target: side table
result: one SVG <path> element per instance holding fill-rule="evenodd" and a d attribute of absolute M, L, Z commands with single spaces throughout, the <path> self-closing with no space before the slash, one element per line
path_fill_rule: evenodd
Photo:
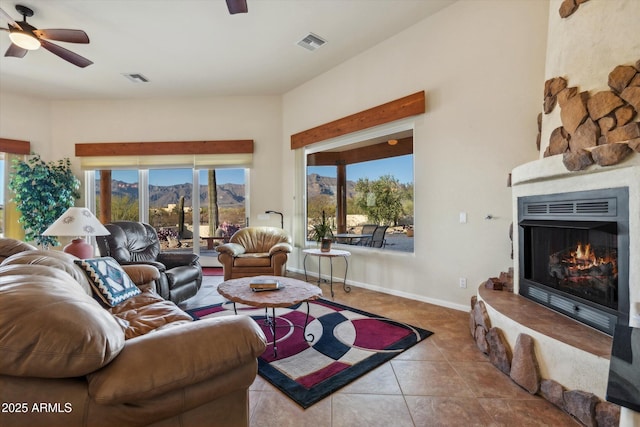
<path fill-rule="evenodd" d="M 333 273 L 332 260 L 337 257 L 343 257 L 345 264 L 345 273 L 343 283 L 343 288 L 346 293 L 351 292 L 351 287 L 346 284 L 346 280 L 348 269 L 348 262 L 347 258 L 352 254 L 348 251 L 344 250 L 337 250 L 333 249 L 329 251 L 324 252 L 319 249 L 304 249 L 303 252 L 305 254 L 303 262 L 303 266 L 305 274 L 305 282 L 307 279 L 306 261 L 308 256 L 314 256 L 318 257 L 318 285 L 321 280 L 321 258 L 328 258 L 330 265 L 330 284 L 331 296 L 334 297 L 333 286 Z"/>

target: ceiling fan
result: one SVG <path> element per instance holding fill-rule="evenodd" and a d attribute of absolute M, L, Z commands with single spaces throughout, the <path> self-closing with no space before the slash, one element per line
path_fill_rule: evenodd
<path fill-rule="evenodd" d="M 227 6 L 230 14 L 244 13 L 248 13 L 247 0 L 226 0 Z"/>
<path fill-rule="evenodd" d="M 0 30 L 8 31 L 12 43 L 6 52 L 4 56 L 21 58 L 24 57 L 28 50 L 34 50 L 42 47 L 47 50 L 65 60 L 79 67 L 83 68 L 89 65 L 93 64 L 93 62 L 67 49 L 50 42 L 49 40 L 53 40 L 72 43 L 78 43 L 89 44 L 89 39 L 86 33 L 81 30 L 67 29 L 50 29 L 40 30 L 27 23 L 27 17 L 33 16 L 34 12 L 28 7 L 21 5 L 16 5 L 15 8 L 23 17 L 22 21 L 18 22 L 14 21 L 9 14 L 0 8 L 0 15 L 4 16 L 8 23 L 8 28 L 0 28 Z"/>

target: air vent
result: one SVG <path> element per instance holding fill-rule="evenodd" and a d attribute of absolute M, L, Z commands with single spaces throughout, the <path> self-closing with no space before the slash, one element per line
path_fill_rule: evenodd
<path fill-rule="evenodd" d="M 581 202 L 576 202 L 576 213 L 604 213 L 606 214 L 610 212 L 609 205 L 609 200 L 597 200 L 599 201 Z"/>
<path fill-rule="evenodd" d="M 322 46 L 326 43 L 326 40 L 312 33 L 310 33 L 296 44 L 300 46 L 311 51 L 314 51 Z"/>
<path fill-rule="evenodd" d="M 572 203 L 551 203 L 549 206 L 549 212 L 555 214 L 569 214 L 573 213 L 574 209 L 574 204 Z"/>
<path fill-rule="evenodd" d="M 525 215 L 556 215 L 563 216 L 567 215 L 584 216 L 613 216 L 617 215 L 617 202 L 615 198 L 605 198 L 601 199 L 587 199 L 571 201 L 536 202 L 524 204 Z"/>
<path fill-rule="evenodd" d="M 143 75 L 139 73 L 123 73 L 123 77 L 124 76 L 131 81 L 135 83 L 145 83 L 149 82 L 148 78 L 147 78 Z"/>
<path fill-rule="evenodd" d="M 547 212 L 547 204 L 527 204 L 526 209 L 526 213 L 529 214 L 546 214 Z"/>
<path fill-rule="evenodd" d="M 528 295 L 533 299 L 535 299 L 541 302 L 546 303 L 548 302 L 548 293 L 544 291 L 537 288 L 532 287 L 528 287 Z"/>

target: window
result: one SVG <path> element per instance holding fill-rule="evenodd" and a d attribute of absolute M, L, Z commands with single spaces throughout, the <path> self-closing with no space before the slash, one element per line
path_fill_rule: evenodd
<path fill-rule="evenodd" d="M 245 168 L 225 169 L 205 169 L 195 170 L 191 168 L 172 168 L 170 169 L 111 170 L 111 221 L 141 221 L 149 223 L 157 230 L 163 251 L 193 251 L 200 254 L 215 257 L 214 247 L 246 224 Z M 87 186 L 93 185 L 93 195 L 95 195 L 96 211 L 99 211 L 100 195 L 100 171 L 93 171 L 93 184 L 88 181 Z M 220 239 L 207 239 L 210 237 L 220 237 Z M 194 188 L 199 188 L 195 197 Z M 216 191 L 210 191 L 212 184 Z M 208 203 L 214 199 L 217 203 Z"/>
<path fill-rule="evenodd" d="M 414 189 L 413 166 L 413 129 L 406 129 L 386 134 L 378 131 L 379 135 L 351 136 L 342 141 L 332 141 L 322 147 L 306 148 L 307 172 L 307 227 L 309 240 L 314 240 L 314 225 L 321 223 L 323 216 L 331 228 L 336 243 L 372 247 L 405 252 L 413 252 L 413 234 L 414 218 L 413 201 Z"/>
<path fill-rule="evenodd" d="M 136 221 L 140 220 L 139 211 L 139 179 L 137 170 L 112 170 L 111 190 L 112 194 L 111 199 L 111 221 Z M 98 170 L 95 172 L 96 190 L 96 210 L 99 210 L 100 196 L 100 174 Z"/>

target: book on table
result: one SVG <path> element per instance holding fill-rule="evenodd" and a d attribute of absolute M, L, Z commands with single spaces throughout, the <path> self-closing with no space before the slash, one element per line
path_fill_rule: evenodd
<path fill-rule="evenodd" d="M 262 290 L 276 290 L 282 287 L 281 283 L 276 279 L 252 279 L 250 282 L 250 288 L 255 291 Z"/>

